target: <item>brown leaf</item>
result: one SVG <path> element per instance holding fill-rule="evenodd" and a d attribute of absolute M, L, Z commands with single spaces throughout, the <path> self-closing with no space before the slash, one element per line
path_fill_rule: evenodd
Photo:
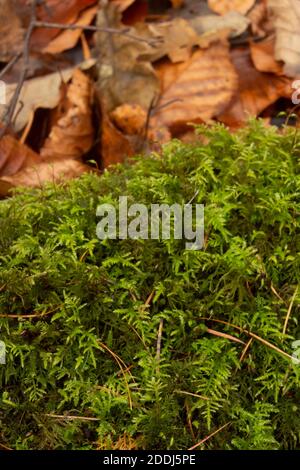
<path fill-rule="evenodd" d="M 190 60 L 182 64 L 172 64 L 165 62 L 157 67 L 157 70 L 161 79 L 162 87 L 162 97 L 158 104 L 158 110 L 151 120 L 151 127 L 167 127 L 170 129 L 180 123 L 207 121 L 218 115 L 225 110 L 232 98 L 237 88 L 238 79 L 234 68 L 231 62 L 228 49 L 228 45 L 220 43 L 212 45 L 209 49 L 202 51 L 196 51 L 193 55 Z"/>
<path fill-rule="evenodd" d="M 268 16 L 267 0 L 263 0 L 254 6 L 247 16 L 251 23 L 251 27 L 253 35 L 260 37 L 264 37 L 268 34 L 271 34 L 274 30 L 272 18 Z"/>
<path fill-rule="evenodd" d="M 64 24 L 71 24 L 75 23 L 79 15 L 84 9 L 96 4 L 98 0 L 44 0 L 39 8 L 37 9 L 38 13 L 38 20 L 45 22 L 50 22 Z M 60 29 L 38 28 L 33 33 L 31 43 L 33 49 L 40 49 L 47 46 L 48 43 L 62 31 Z"/>
<path fill-rule="evenodd" d="M 274 73 L 278 75 L 284 75 L 282 63 L 275 60 L 275 43 L 274 38 L 270 37 L 263 41 L 259 42 L 251 42 L 250 45 L 251 57 L 256 69 L 262 72 L 269 72 Z"/>
<path fill-rule="evenodd" d="M 41 77 L 34 78 L 25 82 L 19 97 L 14 118 L 14 127 L 15 131 L 19 132 L 25 127 L 34 111 L 40 107 L 51 109 L 55 108 L 57 106 L 60 99 L 60 91 L 62 80 L 67 83 L 72 76 L 75 68 L 70 68 L 68 69 Z M 12 84 L 6 86 L 7 92 L 7 99 L 9 103 L 16 89 L 16 84 Z M 83 70 L 88 69 L 96 62 L 92 59 L 83 63 L 80 66 Z M 0 121 L 6 111 L 6 107 L 0 105 Z"/>
<path fill-rule="evenodd" d="M 62 160 L 56 159 L 52 161 L 45 161 L 35 166 L 28 167 L 12 176 L 7 176 L 0 179 L 0 196 L 3 197 L 7 196 L 12 189 L 18 187 L 34 187 L 39 188 L 43 186 L 46 182 L 50 182 L 54 183 L 61 182 L 81 176 L 84 173 L 93 171 L 92 168 L 74 159 L 67 158 Z"/>
<path fill-rule="evenodd" d="M 134 0 L 109 0 L 113 3 L 118 7 L 119 11 L 123 12 L 124 11 L 136 1 Z"/>
<path fill-rule="evenodd" d="M 38 154 L 37 154 L 27 146 L 22 144 L 13 137 L 9 135 L 5 135 L 0 141 L 0 177 L 13 175 L 23 168 L 36 164 L 40 163 L 41 159 Z"/>
<path fill-rule="evenodd" d="M 289 76 L 294 77 L 300 73 L 300 0 L 274 0 L 268 0 L 268 5 L 275 18 L 276 41 L 275 48 L 275 56 L 276 60 L 281 60 L 285 62 L 284 73 Z"/>
<path fill-rule="evenodd" d="M 208 0 L 208 4 L 211 10 L 219 14 L 223 15 L 231 11 L 235 11 L 241 13 L 241 14 L 245 14 L 252 8 L 255 3 L 256 0 Z"/>
<path fill-rule="evenodd" d="M 143 39 L 135 38 L 139 35 L 133 26 L 125 30 L 134 37 L 130 37 L 123 35 L 113 35 L 106 33 L 99 32 L 97 36 L 97 44 L 99 52 L 99 71 L 98 90 L 105 109 L 109 112 L 121 105 L 126 103 L 137 104 L 146 109 L 148 109 L 153 99 L 159 92 L 159 80 L 150 62 L 142 58 L 144 54 L 147 54 L 151 48 Z M 124 27 L 121 22 L 121 16 L 114 6 L 110 3 L 107 8 L 100 10 L 98 16 L 98 27 L 109 27 L 116 28 L 122 30 Z"/>
<path fill-rule="evenodd" d="M 231 53 L 232 59 L 239 76 L 239 87 L 233 99 L 228 108 L 218 119 L 232 127 L 237 127 L 242 125 L 248 120 L 250 116 L 257 116 L 270 105 L 282 97 L 291 97 L 291 81 L 285 77 L 276 76 L 272 74 L 259 72 L 254 66 L 252 62 L 249 48 L 243 47 L 233 49 Z"/>
<path fill-rule="evenodd" d="M 130 141 L 122 132 L 117 129 L 107 116 L 104 115 L 102 121 L 102 131 L 101 152 L 102 162 L 104 169 L 111 165 L 122 162 L 127 158 L 125 157 L 131 156 L 135 153 Z"/>
<path fill-rule="evenodd" d="M 66 50 L 71 49 L 76 45 L 79 40 L 83 30 L 78 29 L 76 30 L 64 30 L 56 37 L 43 49 L 43 53 L 57 54 L 61 53 Z M 78 19 L 75 24 L 78 26 L 89 26 L 96 15 L 98 9 L 97 5 L 92 7 L 83 11 L 80 15 Z"/>
<path fill-rule="evenodd" d="M 94 130 L 92 122 L 92 109 L 93 89 L 91 80 L 78 69 L 74 72 L 72 81 L 67 92 L 67 109 L 63 116 L 58 120 L 57 124 L 53 127 L 45 144 L 41 151 L 43 157 L 75 158 L 79 158 L 90 150 L 93 144 L 94 134 Z"/>
<path fill-rule="evenodd" d="M 113 123 L 123 132 L 128 135 L 137 135 L 141 134 L 145 129 L 147 118 L 147 114 L 144 109 L 137 105 L 133 105 L 125 104 L 115 109 L 110 115 Z"/>
<path fill-rule="evenodd" d="M 15 2 L 11 0 L 0 0 L 0 61 L 3 62 L 9 61 L 14 55 L 22 51 L 22 45 L 23 41 L 24 31 L 22 27 L 21 19 L 18 17 Z"/>
<path fill-rule="evenodd" d="M 184 0 L 171 0 L 172 6 L 174 8 L 179 8 L 183 6 L 184 2 Z"/>

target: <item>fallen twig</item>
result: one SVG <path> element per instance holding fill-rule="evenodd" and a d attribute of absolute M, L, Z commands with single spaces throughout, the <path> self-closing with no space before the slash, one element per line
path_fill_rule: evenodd
<path fill-rule="evenodd" d="M 208 436 L 203 439 L 199 442 L 187 450 L 193 450 L 195 449 L 211 438 L 225 428 L 231 424 L 231 422 L 229 422 L 227 423 Z"/>

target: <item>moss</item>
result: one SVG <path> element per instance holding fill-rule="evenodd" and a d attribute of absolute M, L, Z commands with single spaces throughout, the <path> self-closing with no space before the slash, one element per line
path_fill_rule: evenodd
<path fill-rule="evenodd" d="M 163 155 L 138 158 L 135 165 L 120 164 L 101 176 L 87 175 L 67 185 L 23 191 L 0 204 L 0 339 L 6 343 L 6 365 L 0 365 L 0 443 L 18 449 L 68 449 L 111 448 L 186 449 L 215 431 L 222 429 L 204 445 L 210 449 L 300 449 L 299 366 L 286 356 L 293 354 L 292 342 L 300 337 L 299 316 L 300 242 L 300 137 L 293 130 L 280 134 L 253 121 L 248 128 L 232 136 L 224 127 L 200 128 L 199 132 L 207 135 L 208 144 L 187 145 L 174 141 L 164 148 Z M 130 203 L 185 203 L 191 200 L 205 204 L 205 249 L 198 251 L 187 251 L 183 240 L 100 240 L 96 238 L 96 206 L 105 202 L 116 204 L 122 195 L 127 195 Z M 159 326 L 162 330 L 161 352 L 158 362 L 157 349 Z M 285 335 L 283 329 L 288 310 L 290 314 Z"/>

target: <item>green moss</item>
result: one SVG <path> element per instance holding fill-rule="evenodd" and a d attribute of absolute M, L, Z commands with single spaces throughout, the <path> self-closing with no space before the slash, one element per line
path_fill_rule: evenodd
<path fill-rule="evenodd" d="M 228 423 L 220 432 L 206 442 L 205 449 L 300 449 L 300 367 L 281 353 L 293 354 L 292 342 L 300 337 L 299 315 L 300 249 L 300 136 L 293 130 L 280 135 L 273 129 L 265 129 L 256 121 L 246 129 L 233 136 L 222 127 L 198 130 L 208 135 L 209 145 L 187 145 L 174 141 L 165 147 L 162 157 L 154 155 L 138 159 L 135 165 L 118 166 L 101 176 L 87 175 L 64 186 L 50 186 L 42 190 L 28 190 L 0 203 L 0 337 L 7 347 L 6 365 L 0 365 L 0 443 L 19 449 L 77 449 L 121 447 L 129 443 L 141 449 L 186 449 Z M 195 196 L 194 202 L 205 203 L 206 248 L 200 251 L 186 251 L 184 240 L 97 240 L 95 232 L 97 223 L 96 208 L 102 202 L 117 202 L 120 195 L 127 195 L 130 203 L 186 203 Z M 253 338 L 245 353 L 245 345 L 233 340 L 232 335 L 247 344 L 252 336 L 234 327 L 245 329 L 265 341 Z M 163 326 L 160 362 L 156 356 L 159 324 Z M 282 328 L 294 295 L 286 335 Z M 51 415 L 79 416 L 98 420 L 56 418 Z M 229 337 L 216 336 L 215 332 L 226 333 Z"/>

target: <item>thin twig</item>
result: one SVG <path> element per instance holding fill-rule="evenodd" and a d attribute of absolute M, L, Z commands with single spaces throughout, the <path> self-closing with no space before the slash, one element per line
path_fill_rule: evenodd
<path fill-rule="evenodd" d="M 231 341 L 237 342 L 241 344 L 245 345 L 246 343 L 239 339 L 231 335 L 221 332 L 207 328 L 206 332 L 219 337 L 227 339 Z"/>
<path fill-rule="evenodd" d="M 142 313 L 143 312 L 148 308 L 149 308 L 150 305 L 153 299 L 155 294 L 155 290 L 153 290 L 149 295 L 145 302 L 141 307 L 140 309 Z"/>
<path fill-rule="evenodd" d="M 45 416 L 56 419 L 76 420 L 95 421 L 100 421 L 100 418 L 86 417 L 81 416 L 65 415 L 46 414 L 45 415 Z"/>
<path fill-rule="evenodd" d="M 291 313 L 294 302 L 298 292 L 298 287 L 300 286 L 297 286 L 294 293 L 289 306 L 285 320 L 283 330 L 283 334 L 287 333 L 286 332 L 287 327 L 288 323 Z"/>
<path fill-rule="evenodd" d="M 117 29 L 108 27 L 88 26 L 73 24 L 70 25 L 57 23 L 39 21 L 35 21 L 35 28 L 61 29 L 59 30 L 82 30 L 94 32 L 101 32 L 116 35 L 122 35 L 134 40 L 138 40 L 139 42 L 143 42 L 152 45 L 154 48 L 156 44 L 161 44 L 161 39 L 157 38 L 158 39 L 150 39 L 152 40 L 141 38 L 143 37 L 136 36 L 128 32 L 131 29 L 127 28 L 122 30 Z"/>
<path fill-rule="evenodd" d="M 273 283 L 271 283 L 271 287 L 270 285 L 272 291 L 276 297 L 284 303 L 286 303 L 283 298 L 279 295 L 274 286 Z"/>
<path fill-rule="evenodd" d="M 99 340 L 98 339 L 98 344 L 104 349 L 111 354 L 117 363 L 124 378 L 126 385 L 128 396 L 129 405 L 131 410 L 133 409 L 133 404 L 129 385 L 126 376 L 126 372 L 127 370 L 132 378 L 132 375 L 129 370 L 128 367 L 120 357 L 115 353 L 107 346 Z M 124 368 L 123 368 L 125 365 L 125 371 Z"/>
<path fill-rule="evenodd" d="M 22 56 L 22 52 L 20 52 L 15 56 L 13 57 L 1 71 L 0 74 L 0 79 L 16 64 L 21 57 Z"/>
<path fill-rule="evenodd" d="M 200 395 L 195 393 L 179 390 L 175 390 L 175 393 L 182 394 L 198 398 L 205 400 L 210 400 L 210 398 L 205 396 Z"/>
<path fill-rule="evenodd" d="M 0 443 L 0 448 L 6 451 L 12 451 L 13 449 L 5 445 Z"/>
<path fill-rule="evenodd" d="M 252 336 L 247 343 L 240 357 L 240 362 L 242 362 L 250 346 L 253 341 L 253 340 Z"/>
<path fill-rule="evenodd" d="M 246 334 L 252 337 L 263 344 L 279 353 L 280 354 L 293 361 L 294 359 L 293 357 L 273 344 L 257 335 L 236 325 L 232 324 L 228 322 L 212 318 L 206 317 L 205 318 L 201 318 L 201 320 L 208 321 L 210 321 L 222 324 L 229 326 L 238 330 L 242 333 Z"/>
<path fill-rule="evenodd" d="M 156 358 L 157 363 L 159 364 L 160 360 L 161 350 L 162 334 L 163 326 L 163 319 L 160 319 L 160 321 L 158 331 L 157 343 Z"/>
<path fill-rule="evenodd" d="M 225 428 L 231 424 L 231 422 L 229 422 L 227 423 L 212 433 L 190 448 L 187 450 L 191 450 L 190 451 L 195 449 L 211 438 Z"/>
<path fill-rule="evenodd" d="M 61 308 L 63 306 L 61 305 L 51 310 L 47 311 L 43 313 L 35 314 L 22 315 L 14 314 L 0 314 L 0 318 L 13 319 L 24 319 L 41 318 L 45 316 L 49 315 L 55 312 Z"/>
<path fill-rule="evenodd" d="M 36 25 L 36 9 L 38 0 L 32 0 L 31 14 L 31 18 L 29 26 L 26 33 L 24 41 L 23 54 L 23 66 L 21 74 L 15 91 L 11 101 L 8 108 L 7 112 L 4 118 L 4 127 L 0 131 L 0 139 L 3 137 L 12 120 L 18 103 L 19 97 L 26 79 L 29 68 L 30 44 L 31 37 Z"/>

